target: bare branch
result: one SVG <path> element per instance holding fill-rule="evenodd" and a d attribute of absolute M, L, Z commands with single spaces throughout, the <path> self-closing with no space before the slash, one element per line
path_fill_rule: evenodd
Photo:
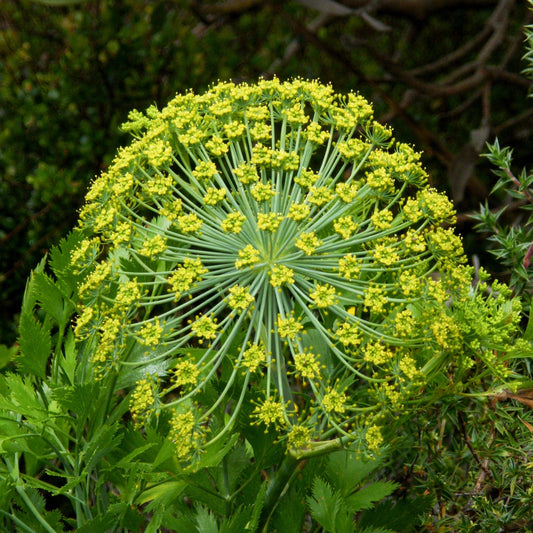
<path fill-rule="evenodd" d="M 265 2 L 262 0 L 225 0 L 227 1 L 222 1 L 215 4 L 209 4 L 205 2 L 196 1 L 192 3 L 192 8 L 204 14 L 211 15 L 224 15 L 238 13 L 242 13 L 251 9 Z"/>
<path fill-rule="evenodd" d="M 374 12 L 397 14 L 422 20 L 431 14 L 440 11 L 463 7 L 468 8 L 477 9 L 483 6 L 490 6 L 495 4 L 497 0 L 344 0 L 344 4 L 354 8 L 371 6 Z"/>

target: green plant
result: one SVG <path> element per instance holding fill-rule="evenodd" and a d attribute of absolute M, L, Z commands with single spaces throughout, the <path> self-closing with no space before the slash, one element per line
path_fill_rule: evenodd
<path fill-rule="evenodd" d="M 501 148 L 497 138 L 492 145 L 488 145 L 488 151 L 485 155 L 495 168 L 493 172 L 500 178 L 492 190 L 493 194 L 501 189 L 505 190 L 518 208 L 514 221 L 501 223 L 501 219 L 505 218 L 510 212 L 508 204 L 496 211 L 491 210 L 487 201 L 473 218 L 478 221 L 475 227 L 478 231 L 488 233 L 488 240 L 492 245 L 490 251 L 506 269 L 509 279 L 509 284 L 511 288 L 521 294 L 531 303 L 531 279 L 533 271 L 532 259 L 533 251 L 533 226 L 531 220 L 530 212 L 533 208 L 533 198 L 531 194 L 533 187 L 533 174 L 524 168 L 519 175 L 515 175 L 512 170 L 512 150 L 507 147 Z"/>
<path fill-rule="evenodd" d="M 243 403 L 255 403 L 254 420 L 286 437 L 296 456 L 353 439 L 377 447 L 382 439 L 379 428 L 388 415 L 419 404 L 421 388 L 430 396 L 432 377 L 457 360 L 451 355 L 461 350 L 457 371 L 466 375 L 474 357 L 493 362 L 495 370 L 505 377 L 503 361 L 494 360 L 489 320 L 487 336 L 470 343 L 473 327 L 453 316 L 476 300 L 469 296 L 471 274 L 464 261 L 460 239 L 440 224 L 453 220 L 453 208 L 446 198 L 428 187 L 417 155 L 410 147 L 390 140 L 391 132 L 372 120 L 370 106 L 358 95 L 338 99 L 329 87 L 301 80 L 283 84 L 276 80 L 252 85 L 219 84 L 203 95 L 180 95 L 160 112 L 153 108 L 145 115 L 135 112 L 125 127 L 135 133 L 136 141 L 121 151 L 111 168 L 94 182 L 81 213 L 81 230 L 89 234 L 74 255 L 75 267 L 90 272 L 80 290 L 83 302 L 76 328 L 77 337 L 92 339 L 90 358 L 100 375 L 126 373 L 137 382 L 132 398 L 132 413 L 138 428 L 157 421 L 162 413 L 171 415 L 171 431 L 179 456 L 187 460 L 230 433 Z M 511 325 L 517 321 L 516 309 L 503 301 L 504 288 L 500 298 L 487 299 L 482 312 L 502 312 Z M 458 301 L 453 311 L 445 303 L 451 296 Z"/>
<path fill-rule="evenodd" d="M 491 293 L 481 270 L 481 281 L 472 287 L 473 270 L 466 266 L 460 239 L 452 231 L 454 213 L 450 201 L 427 185 L 426 175 L 413 148 L 392 139 L 390 130 L 373 120 L 371 107 L 360 95 L 337 96 L 328 85 L 300 80 L 281 83 L 276 79 L 251 85 L 217 84 L 204 94 L 180 94 L 163 110 L 133 111 L 125 127 L 136 139 L 120 151 L 110 168 L 93 182 L 81 211 L 79 228 L 50 257 L 51 275 L 42 263 L 29 281 L 21 316 L 19 372 L 4 375 L 1 384 L 3 526 L 52 531 L 67 527 L 90 530 L 261 531 L 300 531 L 308 513 L 316 529 L 348 531 L 356 512 L 363 528 L 385 527 L 374 514 L 357 512 L 392 493 L 394 485 L 377 481 L 367 489 L 359 484 L 374 469 L 361 466 L 399 435 L 398 425 L 450 395 L 482 397 L 529 383 L 508 367 L 509 359 L 530 353 L 530 344 L 519 339 L 520 304 L 503 284 L 493 284 Z M 417 497 L 402 507 L 415 518 L 426 503 Z M 348 481 L 330 465 L 342 460 L 355 475 Z M 384 501 L 382 509 L 393 525 L 397 506 Z M 290 514 L 287 509 L 294 498 L 300 502 Z M 75 325 L 68 322 L 76 309 Z M 492 391 L 481 388 L 489 380 Z"/>

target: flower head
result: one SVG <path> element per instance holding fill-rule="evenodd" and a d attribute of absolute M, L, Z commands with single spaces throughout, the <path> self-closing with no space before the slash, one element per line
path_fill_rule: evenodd
<path fill-rule="evenodd" d="M 379 428 L 367 427 L 360 412 L 373 411 L 373 420 L 407 403 L 423 385 L 426 374 L 436 375 L 435 364 L 452 364 L 456 352 L 476 334 L 454 318 L 450 298 L 463 302 L 470 298 L 469 271 L 464 262 L 461 241 L 446 224 L 453 222 L 454 208 L 444 196 L 429 187 L 417 153 L 410 146 L 394 141 L 391 130 L 373 121 L 371 105 L 358 94 L 336 95 L 330 86 L 313 81 L 273 79 L 251 84 L 218 83 L 204 94 L 177 95 L 163 110 L 132 114 L 137 138 L 119 153 L 108 170 L 92 184 L 79 223 L 87 237 L 72 254 L 73 267 L 86 275 L 78 290 L 83 303 L 75 330 L 80 341 L 94 335 L 96 348 L 90 362 L 101 372 L 152 370 L 170 385 L 157 393 L 156 381 L 139 381 L 132 395 L 132 414 L 140 421 L 151 408 L 169 411 L 170 435 L 180 459 L 192 458 L 193 452 L 231 429 L 246 401 L 254 402 L 253 422 L 274 429 L 293 446 L 306 446 L 312 436 L 308 428 L 325 428 L 326 437 L 350 438 L 364 431 L 370 449 L 381 443 Z M 463 316 L 474 316 L 464 305 Z M 314 430 L 313 439 L 323 438 Z"/>

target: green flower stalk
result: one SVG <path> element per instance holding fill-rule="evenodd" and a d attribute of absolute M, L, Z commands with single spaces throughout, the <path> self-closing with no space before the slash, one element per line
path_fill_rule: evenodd
<path fill-rule="evenodd" d="M 131 411 L 136 427 L 167 423 L 178 459 L 189 461 L 209 445 L 225 437 L 236 424 L 256 424 L 286 440 L 289 449 L 303 451 L 353 439 L 373 450 L 382 443 L 381 425 L 407 407 L 421 401 L 421 391 L 430 396 L 433 377 L 453 367 L 457 376 L 467 375 L 472 357 L 483 358 L 490 353 L 490 367 L 505 377 L 504 361 L 494 354 L 493 338 L 488 334 L 481 339 L 456 318 L 456 309 L 472 300 L 471 271 L 465 264 L 461 241 L 451 228 L 455 211 L 446 197 L 430 188 L 418 154 L 409 146 L 395 141 L 389 129 L 372 120 L 372 108 L 359 94 L 336 95 L 330 86 L 302 79 L 283 83 L 275 79 L 248 85 L 217 84 L 204 94 L 180 94 L 160 111 L 152 107 L 144 114 L 134 111 L 125 127 L 136 139 L 120 151 L 109 169 L 94 181 L 80 215 L 80 227 L 87 237 L 71 257 L 74 267 L 87 275 L 79 288 L 82 303 L 75 329 L 78 340 L 85 341 L 95 376 L 115 374 L 132 386 Z M 516 329 L 517 311 L 510 307 L 501 315 L 502 301 L 493 300 L 495 308 L 482 316 L 487 324 L 492 314 Z"/>

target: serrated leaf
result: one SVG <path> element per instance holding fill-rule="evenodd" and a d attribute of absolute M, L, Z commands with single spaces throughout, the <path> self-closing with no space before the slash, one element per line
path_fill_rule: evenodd
<path fill-rule="evenodd" d="M 119 445 L 123 435 L 116 433 L 116 425 L 108 426 L 110 425 L 99 428 L 88 443 L 87 442 L 80 454 L 80 462 L 85 463 L 84 470 L 85 473 L 89 473 L 100 460 L 104 456 Z"/>
<path fill-rule="evenodd" d="M 114 467 L 119 468 L 125 468 L 132 463 L 134 459 L 143 454 L 150 449 L 154 447 L 155 443 L 149 443 L 135 449 L 124 457 L 118 462 L 114 463 Z"/>
<path fill-rule="evenodd" d="M 277 531 L 285 533 L 301 533 L 307 511 L 305 498 L 295 489 L 292 486 L 287 493 L 283 496 L 277 505 L 272 520 L 272 531 Z"/>
<path fill-rule="evenodd" d="M 154 376 L 164 376 L 168 373 L 168 369 L 175 364 L 175 360 L 167 357 L 157 357 L 169 350 L 163 343 L 148 352 L 147 347 L 137 343 L 128 346 L 128 363 L 139 363 L 139 365 L 134 367 L 127 367 L 119 374 L 114 391 L 118 391 L 132 387 L 139 381 L 145 378 L 147 374 Z M 162 338 L 169 332 L 165 329 Z M 146 357 L 147 351 L 151 358 Z"/>
<path fill-rule="evenodd" d="M 63 354 L 59 356 L 58 360 L 60 368 L 62 369 L 71 385 L 74 384 L 75 378 L 75 372 L 77 365 L 77 355 L 76 344 L 73 331 L 69 329 L 63 345 Z"/>
<path fill-rule="evenodd" d="M 3 376 L 2 388 L 6 391 L 5 395 L 0 396 L 0 409 L 5 409 L 26 417 L 30 421 L 36 420 L 40 421 L 48 417 L 48 412 L 42 404 L 37 395 L 29 377 L 24 378 L 21 374 L 10 373 Z"/>
<path fill-rule="evenodd" d="M 330 376 L 335 372 L 336 366 L 336 360 L 333 356 L 329 344 L 321 332 L 314 328 L 308 328 L 305 335 L 302 340 L 303 346 L 306 348 L 313 348 L 316 353 L 320 354 L 320 363 L 326 367 L 324 372 L 326 376 Z"/>
<path fill-rule="evenodd" d="M 75 273 L 71 265 L 71 253 L 79 244 L 84 238 L 83 232 L 78 231 L 74 231 L 65 238 L 61 240 L 57 246 L 52 247 L 49 256 L 49 263 L 52 271 L 57 279 L 57 284 L 66 296 L 75 293 L 77 289 L 77 284 L 81 276 Z"/>
<path fill-rule="evenodd" d="M 234 510 L 231 515 L 224 520 L 223 521 L 220 527 L 220 533 L 232 533 L 243 532 L 246 530 L 246 526 L 250 519 L 252 508 L 251 510 L 251 506 L 241 506 Z"/>
<path fill-rule="evenodd" d="M 173 444 L 170 439 L 162 439 L 160 435 L 154 431 L 149 428 L 147 428 L 146 436 L 150 442 L 154 442 L 158 447 L 158 452 L 152 463 L 154 470 L 159 469 L 160 465 L 164 464 L 167 461 L 175 457 L 175 448 Z"/>
<path fill-rule="evenodd" d="M 199 533 L 219 533 L 218 525 L 215 517 L 209 510 L 204 507 L 198 506 L 197 511 L 196 519 L 197 531 Z"/>
<path fill-rule="evenodd" d="M 97 399 L 100 385 L 97 383 L 91 382 L 86 384 L 79 384 L 72 386 L 64 387 L 53 389 L 52 395 L 55 400 L 63 407 L 65 411 L 71 411 L 77 415 L 83 422 L 95 408 L 97 403 L 94 399 Z"/>
<path fill-rule="evenodd" d="M 362 488 L 346 498 L 346 503 L 349 509 L 353 513 L 372 508 L 376 502 L 381 500 L 390 495 L 398 487 L 398 483 L 388 482 L 375 482 Z"/>
<path fill-rule="evenodd" d="M 241 481 L 240 477 L 242 473 L 249 465 L 249 458 L 247 454 L 245 446 L 241 443 L 237 443 L 235 447 L 228 453 L 225 459 L 226 480 L 224 482 L 227 487 L 227 491 L 231 493 L 239 487 Z M 224 473 L 220 468 L 215 471 L 221 474 L 216 479 L 222 481 Z"/>
<path fill-rule="evenodd" d="M 37 266 L 30 274 L 27 280 L 23 296 L 21 311 L 21 315 L 27 314 L 29 315 L 33 315 L 33 310 L 36 304 L 37 300 L 37 292 L 35 288 L 34 276 L 36 272 L 43 272 L 46 261 L 46 257 L 44 257 Z"/>
<path fill-rule="evenodd" d="M 19 349 L 17 345 L 9 347 L 5 345 L 1 344 L 0 347 L 0 369 L 5 368 L 17 355 Z"/>
<path fill-rule="evenodd" d="M 256 531 L 263 507 L 266 494 L 267 487 L 267 483 L 262 483 L 255 500 L 249 522 L 245 526 L 245 531 L 255 532 Z"/>
<path fill-rule="evenodd" d="M 365 511 L 361 517 L 359 524 L 362 527 L 380 527 L 393 529 L 395 531 L 414 531 L 419 524 L 421 516 L 431 508 L 433 501 L 431 497 L 419 496 L 419 497 L 390 501 L 381 502 L 372 509 Z"/>
<path fill-rule="evenodd" d="M 73 311 L 73 305 L 68 301 L 63 293 L 50 277 L 43 272 L 35 271 L 33 275 L 34 290 L 37 301 L 42 309 L 52 317 L 62 330 L 66 325 Z"/>
<path fill-rule="evenodd" d="M 21 373 L 34 375 L 42 379 L 46 378 L 46 370 L 48 359 L 51 355 L 52 345 L 50 332 L 50 328 L 40 323 L 27 310 L 22 312 L 19 325 L 19 339 L 20 353 L 16 359 L 16 363 Z"/>
<path fill-rule="evenodd" d="M 333 490 L 329 483 L 317 476 L 314 480 L 312 490 L 312 496 L 307 498 L 307 501 L 311 515 L 326 531 L 333 533 L 337 533 L 336 523 L 338 513 L 348 513 L 339 493 Z"/>
<path fill-rule="evenodd" d="M 239 436 L 237 433 L 231 435 L 227 440 L 221 439 L 205 447 L 204 452 L 193 466 L 195 471 L 206 468 L 217 466 L 230 451 L 238 440 Z"/>
<path fill-rule="evenodd" d="M 104 515 L 100 515 L 90 520 L 80 527 L 76 529 L 76 533 L 94 533 L 100 531 L 102 532 L 115 530 L 121 517 L 121 513 L 119 513 L 117 507 L 109 510 Z"/>
<path fill-rule="evenodd" d="M 160 533 L 160 527 L 163 522 L 165 518 L 165 510 L 163 507 L 159 507 L 151 516 L 148 525 L 144 531 L 144 533 Z M 131 526 L 130 529 L 131 531 Z"/>

